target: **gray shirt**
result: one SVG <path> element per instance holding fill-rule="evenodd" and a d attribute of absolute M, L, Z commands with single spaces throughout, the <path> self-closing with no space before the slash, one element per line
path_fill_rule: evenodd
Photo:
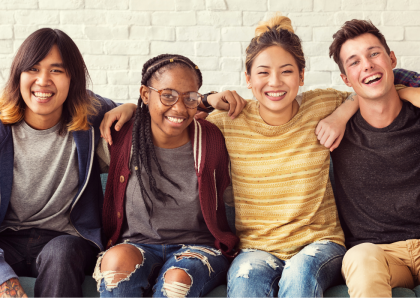
<path fill-rule="evenodd" d="M 37 228 L 78 235 L 76 231 L 70 222 L 70 205 L 78 190 L 78 163 L 76 147 L 72 134 L 68 132 L 63 136 L 58 135 L 60 124 L 46 130 L 35 130 L 23 121 L 16 125 L 12 126 L 14 153 L 13 182 L 10 203 L 3 222 L 0 227 L 0 232 L 8 228 L 15 230 L 20 230 L 32 228 Z"/>
<path fill-rule="evenodd" d="M 146 171 L 142 167 L 142 179 L 147 191 L 153 202 L 153 213 L 149 218 L 144 201 L 148 201 L 150 207 L 149 199 L 143 199 L 137 177 L 134 168 L 134 163 L 131 163 L 131 175 L 128 182 L 125 197 L 125 218 L 122 231 L 121 241 L 127 239 L 131 242 L 150 244 L 202 244 L 214 246 L 214 238 L 209 231 L 202 215 L 198 191 L 198 182 L 194 164 L 193 150 L 190 142 L 180 147 L 173 149 L 154 148 L 161 167 L 165 174 L 180 186 L 180 191 L 160 175 L 154 162 L 152 164 L 152 170 L 158 186 L 163 192 L 171 195 L 177 200 L 178 204 L 171 198 L 166 198 L 166 205 L 155 199 L 149 188 L 149 181 Z"/>

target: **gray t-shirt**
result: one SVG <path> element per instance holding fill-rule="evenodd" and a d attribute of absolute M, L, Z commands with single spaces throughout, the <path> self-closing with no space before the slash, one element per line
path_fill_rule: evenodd
<path fill-rule="evenodd" d="M 134 162 L 131 163 L 131 174 L 127 186 L 125 198 L 125 215 L 120 242 L 128 238 L 131 242 L 149 244 L 201 244 L 214 246 L 214 238 L 209 231 L 202 215 L 198 191 L 198 181 L 194 165 L 193 150 L 190 142 L 180 147 L 173 149 L 164 149 L 155 146 L 155 151 L 161 167 L 165 174 L 180 186 L 180 191 L 164 178 L 159 175 L 156 165 L 152 161 L 152 171 L 157 183 L 157 187 L 164 192 L 173 196 L 177 200 L 178 206 L 172 198 L 166 198 L 166 205 L 155 199 L 149 188 L 149 181 L 146 171 L 142 167 L 142 180 L 149 195 L 153 202 L 153 212 L 150 218 L 143 201 L 148 201 L 150 207 L 149 199 L 144 200 L 141 194 L 140 186 L 134 168 Z"/>
<path fill-rule="evenodd" d="M 70 222 L 70 205 L 78 190 L 78 163 L 76 147 L 72 134 L 68 132 L 63 136 L 58 135 L 60 124 L 46 130 L 35 130 L 23 121 L 16 125 L 12 126 L 14 153 L 13 182 L 10 203 L 3 222 L 0 227 L 0 232 L 6 229 L 19 230 L 34 228 L 47 229 L 79 236 Z"/>

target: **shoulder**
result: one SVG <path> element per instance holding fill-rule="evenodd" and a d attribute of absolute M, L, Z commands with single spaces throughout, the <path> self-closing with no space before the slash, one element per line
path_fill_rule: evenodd
<path fill-rule="evenodd" d="M 328 107 L 328 110 L 333 107 L 333 110 L 341 104 L 350 94 L 350 92 L 340 91 L 330 88 L 325 89 L 318 89 L 307 91 L 302 94 L 302 105 L 306 105 L 310 106 L 317 105 Z"/>
<path fill-rule="evenodd" d="M 94 93 L 92 91 L 88 90 L 88 94 L 91 98 L 95 99 L 97 112 L 96 115 L 91 116 L 89 120 L 94 126 L 99 126 L 99 125 L 102 120 L 105 113 L 114 108 L 117 107 L 117 104 L 111 100 Z"/>

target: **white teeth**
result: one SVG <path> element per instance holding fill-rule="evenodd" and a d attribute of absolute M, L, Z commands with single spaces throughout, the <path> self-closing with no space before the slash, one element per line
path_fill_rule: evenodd
<path fill-rule="evenodd" d="M 177 123 L 182 123 L 183 121 L 183 119 L 171 117 L 167 116 L 169 117 L 167 117 L 169 121 Z"/>
<path fill-rule="evenodd" d="M 282 92 L 280 93 L 267 93 L 268 96 L 274 97 L 278 97 L 282 96 L 287 92 Z"/>
<path fill-rule="evenodd" d="M 362 82 L 366 83 L 370 83 L 369 82 L 378 78 L 380 78 L 383 76 L 379 74 L 374 74 L 376 75 L 373 75 L 367 78 Z"/>
<path fill-rule="evenodd" d="M 52 96 L 54 94 L 50 93 L 46 93 L 34 92 L 34 95 L 38 98 L 48 98 Z"/>

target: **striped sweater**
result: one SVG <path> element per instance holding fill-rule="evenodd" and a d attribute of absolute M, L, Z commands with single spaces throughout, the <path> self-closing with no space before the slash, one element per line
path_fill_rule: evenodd
<path fill-rule="evenodd" d="M 286 124 L 279 126 L 271 126 L 265 123 L 259 114 L 259 103 L 250 99 L 243 111 L 236 119 L 231 120 L 224 111 L 215 111 L 206 119 L 219 127 L 224 136 L 231 161 L 231 170 L 236 214 L 235 223 L 240 242 L 240 249 L 252 248 L 266 251 L 283 260 L 289 259 L 296 254 L 306 245 L 316 241 L 328 240 L 344 246 L 344 237 L 339 220 L 329 176 L 329 167 L 330 159 L 329 150 L 319 143 L 314 132 L 318 122 L 333 112 L 347 97 L 350 93 L 336 91 L 332 89 L 322 90 L 317 89 L 302 94 L 302 101 L 298 113 Z"/>

